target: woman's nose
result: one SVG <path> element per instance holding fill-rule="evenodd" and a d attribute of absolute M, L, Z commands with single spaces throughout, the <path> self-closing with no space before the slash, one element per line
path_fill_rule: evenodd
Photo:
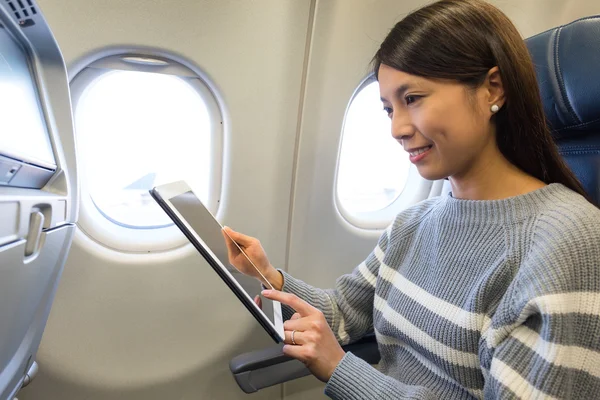
<path fill-rule="evenodd" d="M 400 141 L 407 138 L 411 137 L 415 133 L 415 129 L 407 114 L 403 114 L 397 115 L 400 113 L 394 113 L 392 120 L 392 135 L 396 140 Z"/>

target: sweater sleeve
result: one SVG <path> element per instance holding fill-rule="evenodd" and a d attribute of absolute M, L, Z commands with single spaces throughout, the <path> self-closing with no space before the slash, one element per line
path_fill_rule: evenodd
<path fill-rule="evenodd" d="M 600 226 L 596 223 L 578 221 L 575 227 L 572 220 L 542 219 L 539 223 L 532 248 L 515 279 L 516 285 L 512 297 L 510 324 L 500 324 L 493 326 L 485 335 L 487 348 L 492 356 L 488 371 L 483 370 L 486 375 L 484 392 L 486 398 L 550 398 L 589 399 L 598 397 L 600 389 Z"/>
<path fill-rule="evenodd" d="M 381 236 L 376 247 L 366 259 L 352 273 L 344 275 L 337 279 L 334 289 L 325 290 L 316 288 L 302 281 L 295 278 L 283 271 L 284 283 L 282 290 L 296 295 L 318 309 L 322 311 L 327 321 L 339 342 L 345 344 L 358 340 L 373 329 L 373 315 L 374 293 L 379 267 L 384 254 L 387 250 L 391 226 Z M 289 319 L 294 312 L 290 307 L 282 305 L 284 318 Z"/>

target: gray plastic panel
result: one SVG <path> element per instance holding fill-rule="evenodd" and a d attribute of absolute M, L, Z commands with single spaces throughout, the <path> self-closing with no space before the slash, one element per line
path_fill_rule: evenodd
<path fill-rule="evenodd" d="M 310 375 L 310 372 L 302 362 L 295 360 L 291 360 L 281 364 L 277 364 L 250 371 L 243 372 L 233 375 L 240 388 L 246 393 L 253 393 L 261 389 Z"/>
<path fill-rule="evenodd" d="M 11 202 L 0 202 L 0 246 L 10 243 L 18 239 L 19 221 L 19 204 L 16 200 Z"/>
<path fill-rule="evenodd" d="M 66 223 L 67 202 L 64 196 L 56 195 L 29 189 L 10 188 L 0 186 L 0 246 L 19 239 L 27 238 L 30 220 L 30 217 L 33 212 L 40 211 L 44 214 L 44 222 L 43 229 L 47 230 L 55 228 Z"/>
<path fill-rule="evenodd" d="M 46 322 L 58 280 L 68 253 L 75 225 L 66 225 L 43 233 L 40 252 L 31 257 L 25 257 L 26 240 L 22 239 L 10 244 L 0 247 L 0 339 L 0 365 L 5 366 L 0 377 L 0 399 L 10 399 L 19 388 L 26 372 L 32 363 Z"/>
<path fill-rule="evenodd" d="M 28 15 L 9 7 L 17 2 L 0 1 L 0 87 L 13 89 L 0 91 L 0 102 L 3 106 L 0 134 L 0 195 L 0 400 L 13 399 L 35 358 L 61 272 L 70 247 L 77 217 L 78 197 L 74 138 L 66 67 L 58 46 L 36 2 L 29 0 L 18 4 L 33 11 Z"/>
<path fill-rule="evenodd" d="M 0 156 L 0 185 L 4 185 L 9 184 L 12 179 L 16 174 L 21 167 L 21 163 L 18 162 L 11 159 Z"/>
<path fill-rule="evenodd" d="M 55 171 L 28 164 L 24 162 L 13 160 L 9 158 L 0 156 L 0 185 L 28 188 L 36 188 L 36 189 L 44 187 L 54 174 Z"/>
<path fill-rule="evenodd" d="M 286 356 L 282 353 L 282 346 L 276 346 L 240 355 L 230 360 L 230 369 L 240 388 L 246 393 L 252 393 L 262 389 L 306 376 L 311 373 L 303 363 Z M 380 356 L 375 336 L 371 334 L 356 342 L 342 347 L 346 352 L 350 352 L 371 364 L 378 364 Z"/>

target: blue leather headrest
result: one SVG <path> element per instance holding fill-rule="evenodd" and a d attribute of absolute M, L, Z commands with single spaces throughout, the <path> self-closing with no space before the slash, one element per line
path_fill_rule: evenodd
<path fill-rule="evenodd" d="M 536 71 L 545 113 L 556 139 L 566 139 L 586 132 L 595 131 L 600 132 L 600 16 L 591 16 L 541 33 L 526 40 L 526 44 L 532 56 Z"/>

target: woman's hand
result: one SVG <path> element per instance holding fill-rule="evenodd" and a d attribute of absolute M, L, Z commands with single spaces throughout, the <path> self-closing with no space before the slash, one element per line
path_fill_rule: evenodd
<path fill-rule="evenodd" d="M 267 298 L 287 305 L 298 311 L 292 318 L 284 323 L 285 343 L 283 350 L 284 354 L 299 360 L 303 362 L 313 374 L 317 378 L 324 382 L 328 381 L 345 354 L 330 328 L 322 312 L 301 299 L 295 295 L 274 290 L 266 290 L 261 293 Z"/>
<path fill-rule="evenodd" d="M 267 288 L 272 286 L 279 291 L 283 284 L 283 277 L 270 263 L 265 252 L 258 239 L 237 232 L 228 227 L 224 227 L 222 233 L 228 249 L 229 262 L 238 270 L 244 274 L 259 279 Z M 248 257 L 242 253 L 233 241 L 237 243 Z M 248 261 L 249 257 L 252 262 Z M 268 281 L 267 283 L 264 278 Z"/>

